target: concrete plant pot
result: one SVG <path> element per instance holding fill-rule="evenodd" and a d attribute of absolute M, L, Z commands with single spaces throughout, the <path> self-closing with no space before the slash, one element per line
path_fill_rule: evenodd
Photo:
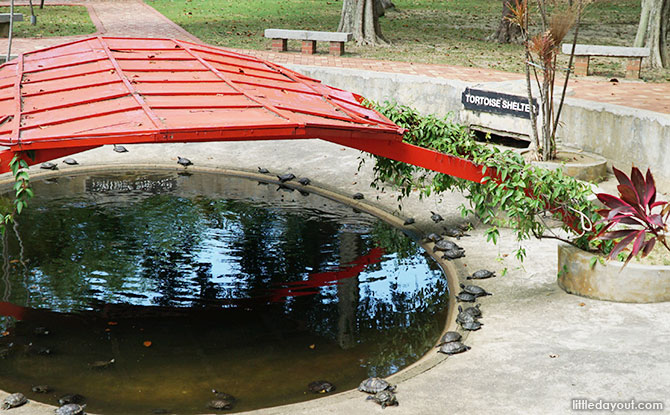
<path fill-rule="evenodd" d="M 592 260 L 594 253 L 584 251 L 567 244 L 559 244 L 558 249 L 558 285 L 568 293 L 601 300 L 632 303 L 649 303 L 670 301 L 670 266 L 644 265 L 630 262 L 626 267 L 622 269 L 623 263 L 618 261 L 609 261 L 602 264 L 598 261 L 591 267 Z"/>
<path fill-rule="evenodd" d="M 561 169 L 564 174 L 586 182 L 597 183 L 603 180 L 607 175 L 607 160 L 602 156 L 573 149 L 563 148 L 558 150 L 558 154 L 559 160 L 551 161 L 530 161 L 530 164 L 550 170 L 556 170 Z M 527 150 L 521 153 L 526 159 L 529 154 Z"/>

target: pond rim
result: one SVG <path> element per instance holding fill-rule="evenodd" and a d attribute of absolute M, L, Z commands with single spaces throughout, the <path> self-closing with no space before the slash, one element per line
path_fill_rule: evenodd
<path fill-rule="evenodd" d="M 285 186 L 294 189 L 307 191 L 367 213 L 398 229 L 405 229 L 418 238 L 418 243 L 431 258 L 436 262 L 447 279 L 449 294 L 446 322 L 442 332 L 457 329 L 456 317 L 457 305 L 455 294 L 459 288 L 459 283 L 467 274 L 458 259 L 450 261 L 444 260 L 429 249 L 433 245 L 423 240 L 424 234 L 414 224 L 405 226 L 404 219 L 393 214 L 378 204 L 374 204 L 367 199 L 356 200 L 339 189 L 319 183 L 315 186 L 314 181 L 306 186 L 293 181 L 282 183 L 273 175 L 225 168 L 194 166 L 183 168 L 165 164 L 115 164 L 90 165 L 69 167 L 65 170 L 37 170 L 34 166 L 29 172 L 31 180 L 41 180 L 66 176 L 78 176 L 96 173 L 151 172 L 174 172 L 178 173 L 189 172 L 212 174 L 240 178 Z M 364 397 L 358 390 L 353 389 L 330 396 L 325 396 L 314 400 L 237 413 L 248 414 L 290 413 L 292 408 L 301 408 L 326 407 L 337 402 Z M 431 369 L 447 359 L 447 355 L 431 350 L 415 362 L 386 378 L 393 385 L 413 378 Z M 8 191 L 14 183 L 14 178 L 10 175 L 0 179 L 0 190 Z M 31 408 L 41 407 L 51 413 L 58 407 L 30 400 Z M 468 338 L 468 331 L 463 334 L 463 342 Z M 13 392 L 1 391 L 8 394 Z"/>

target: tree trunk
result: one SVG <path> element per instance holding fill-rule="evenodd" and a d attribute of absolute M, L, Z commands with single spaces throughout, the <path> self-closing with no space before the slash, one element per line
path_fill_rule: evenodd
<path fill-rule="evenodd" d="M 379 23 L 379 8 L 381 5 L 378 0 L 344 0 L 341 17 L 338 27 L 338 32 L 351 32 L 354 40 L 359 44 L 370 45 L 386 44 L 387 42 L 382 35 Z"/>
<path fill-rule="evenodd" d="M 652 68 L 664 68 L 668 67 L 669 62 L 666 42 L 670 24 L 670 0 L 642 0 L 640 20 L 634 46 L 650 48 L 650 52 L 649 63 Z"/>
<path fill-rule="evenodd" d="M 377 9 L 378 17 L 384 16 L 386 10 L 389 9 L 395 8 L 395 6 L 392 2 L 391 0 L 375 0 Z"/>
<path fill-rule="evenodd" d="M 509 0 L 502 0 L 502 17 L 498 27 L 495 33 L 491 34 L 488 38 L 489 41 L 494 41 L 500 43 L 521 43 L 522 39 L 520 27 L 516 24 L 512 23 L 508 18 L 512 16 L 511 10 L 508 6 L 509 4 Z"/>

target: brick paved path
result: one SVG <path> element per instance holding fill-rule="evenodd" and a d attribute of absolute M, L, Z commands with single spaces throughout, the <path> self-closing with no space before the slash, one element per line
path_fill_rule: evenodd
<path fill-rule="evenodd" d="M 444 65 L 416 64 L 405 62 L 381 61 L 347 57 L 333 57 L 325 54 L 305 55 L 296 52 L 282 53 L 243 50 L 243 52 L 282 64 L 292 63 L 297 64 L 327 66 L 420 75 L 473 82 L 488 82 L 505 81 L 522 79 L 524 75 L 487 69 Z M 150 37 L 164 37 L 195 41 L 199 40 L 140 0 L 95 0 L 89 1 L 59 0 L 57 4 L 80 4 L 86 6 L 100 34 L 108 36 Z M 622 80 L 618 83 L 611 83 L 604 79 L 579 77 L 571 79 L 570 86 L 572 93 L 570 97 L 631 107 L 641 109 L 670 114 L 670 83 L 648 83 Z M 15 39 L 13 43 L 13 54 L 37 49 L 80 38 L 75 36 L 39 39 Z M 7 39 L 0 39 L 0 53 L 6 54 Z"/>

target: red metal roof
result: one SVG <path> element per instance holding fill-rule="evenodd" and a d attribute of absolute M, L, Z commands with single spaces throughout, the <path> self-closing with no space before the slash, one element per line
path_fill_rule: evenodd
<path fill-rule="evenodd" d="M 153 39 L 93 37 L 24 54 L 0 67 L 0 145 L 10 147 L 12 152 L 31 149 L 59 149 L 127 143 L 277 139 L 283 138 L 368 139 L 401 140 L 402 129 L 378 113 L 361 105 L 362 98 L 350 92 L 326 86 L 315 80 L 264 60 L 220 48 L 171 39 Z"/>

